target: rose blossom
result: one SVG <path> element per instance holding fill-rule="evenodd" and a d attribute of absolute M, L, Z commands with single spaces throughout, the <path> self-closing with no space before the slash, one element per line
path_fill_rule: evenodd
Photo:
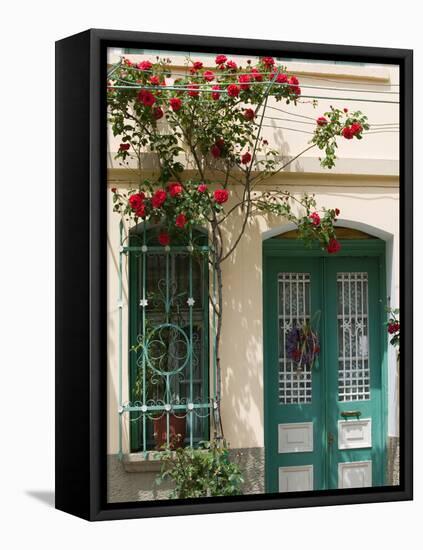
<path fill-rule="evenodd" d="M 351 127 L 349 126 L 345 126 L 342 131 L 342 136 L 346 139 L 352 139 L 354 136 L 354 134 Z"/>
<path fill-rule="evenodd" d="M 117 188 L 115 187 L 113 188 L 111 188 L 111 192 L 114 193 L 118 192 L 117 191 Z"/>
<path fill-rule="evenodd" d="M 194 83 L 190 83 L 192 84 L 188 84 L 188 91 L 189 89 L 188 95 L 192 97 L 198 97 L 199 95 L 199 85 Z"/>
<path fill-rule="evenodd" d="M 269 56 L 267 57 L 263 57 L 261 61 L 267 68 L 272 68 L 275 63 L 275 61 L 273 57 L 269 57 Z"/>
<path fill-rule="evenodd" d="M 197 71 L 203 68 L 203 63 L 200 61 L 196 61 L 194 62 L 193 63 L 193 69 Z"/>
<path fill-rule="evenodd" d="M 338 216 L 339 216 L 340 212 L 340 210 L 341 209 L 337 208 L 335 210 L 335 215 Z"/>
<path fill-rule="evenodd" d="M 120 152 L 121 151 L 125 151 L 129 150 L 130 146 L 130 144 L 128 143 L 121 143 L 119 147 Z"/>
<path fill-rule="evenodd" d="M 151 107 L 154 104 L 156 100 L 154 96 L 150 91 L 146 90 L 140 90 L 137 97 L 139 102 L 143 103 L 144 107 L 145 106 Z"/>
<path fill-rule="evenodd" d="M 362 125 L 358 122 L 354 122 L 351 126 L 351 130 L 355 136 L 356 135 L 359 134 L 363 130 Z"/>
<path fill-rule="evenodd" d="M 326 126 L 324 125 L 328 124 L 328 120 L 324 117 L 322 116 L 317 118 L 316 122 L 318 126 Z"/>
<path fill-rule="evenodd" d="M 331 238 L 326 248 L 327 252 L 330 254 L 336 253 L 341 249 L 341 245 L 337 239 L 335 238 Z"/>
<path fill-rule="evenodd" d="M 146 60 L 139 63 L 138 62 L 137 68 L 143 71 L 147 71 L 151 70 L 153 65 L 150 61 Z"/>
<path fill-rule="evenodd" d="M 152 75 L 149 80 L 150 84 L 155 85 L 160 85 L 160 81 L 158 76 Z"/>
<path fill-rule="evenodd" d="M 216 90 L 220 90 L 221 89 L 219 85 L 214 85 L 211 89 L 216 91 L 212 91 L 211 96 L 213 100 L 219 100 L 220 98 L 220 93 Z"/>
<path fill-rule="evenodd" d="M 137 217 L 141 217 L 142 218 L 145 216 L 146 212 L 146 206 L 143 202 L 139 207 L 139 208 L 136 209 L 135 213 Z"/>
<path fill-rule="evenodd" d="M 313 212 L 309 217 L 313 225 L 316 226 L 320 225 L 321 218 L 317 212 Z"/>
<path fill-rule="evenodd" d="M 206 81 L 210 82 L 211 81 L 215 78 L 215 74 L 212 71 L 208 70 L 203 73 L 203 77 Z"/>
<path fill-rule="evenodd" d="M 215 202 L 219 203 L 217 204 L 222 204 L 226 202 L 228 199 L 229 194 L 227 190 L 225 189 L 217 189 L 219 190 L 215 190 L 213 194 Z"/>
<path fill-rule="evenodd" d="M 221 54 L 216 56 L 215 61 L 216 65 L 222 65 L 227 61 L 227 57 L 225 55 Z"/>
<path fill-rule="evenodd" d="M 144 193 L 135 193 L 130 196 L 128 200 L 130 207 L 135 211 L 139 209 L 143 203 L 145 197 Z"/>
<path fill-rule="evenodd" d="M 163 204 L 165 201 L 167 196 L 166 191 L 162 189 L 158 189 L 154 194 L 152 197 L 151 202 L 153 208 L 160 208 Z"/>
<path fill-rule="evenodd" d="M 172 183 L 169 183 L 168 188 L 170 196 L 173 198 L 178 195 L 182 193 L 183 189 L 182 185 L 176 182 Z"/>
<path fill-rule="evenodd" d="M 175 225 L 180 228 L 182 228 L 186 225 L 187 221 L 186 216 L 182 213 L 178 215 L 175 220 Z"/>
<path fill-rule="evenodd" d="M 197 188 L 197 191 L 201 193 L 205 193 L 207 190 L 207 185 L 203 183 L 204 184 L 200 184 Z"/>
<path fill-rule="evenodd" d="M 164 113 L 160 106 L 153 109 L 153 117 L 157 120 L 161 119 L 163 117 Z"/>
<path fill-rule="evenodd" d="M 158 242 L 159 240 L 160 245 L 164 246 L 168 246 L 170 243 L 170 237 L 168 233 L 166 232 L 161 232 L 158 237 Z"/>
<path fill-rule="evenodd" d="M 182 102 L 180 98 L 175 97 L 171 97 L 169 101 L 171 107 L 174 112 L 179 111 L 182 106 Z"/>
<path fill-rule="evenodd" d="M 263 79 L 263 75 L 256 69 L 258 68 L 253 68 L 251 71 L 251 75 L 255 81 L 260 81 L 260 83 Z"/>
<path fill-rule="evenodd" d="M 241 160 L 242 164 L 249 164 L 252 158 L 251 154 L 248 152 L 247 152 L 242 155 Z"/>
<path fill-rule="evenodd" d="M 230 97 L 236 97 L 239 95 L 240 87 L 235 84 L 230 84 L 227 88 L 227 92 Z"/>
<path fill-rule="evenodd" d="M 248 90 L 250 87 L 249 82 L 250 84 L 251 78 L 251 76 L 247 74 L 243 74 L 238 77 L 238 80 L 240 84 L 240 88 L 243 90 Z"/>
<path fill-rule="evenodd" d="M 394 334 L 399 331 L 400 327 L 400 324 L 397 322 L 390 322 L 388 326 L 388 330 L 389 334 Z"/>
<path fill-rule="evenodd" d="M 256 115 L 254 110 L 250 108 L 246 108 L 243 114 L 244 119 L 250 121 L 254 119 Z"/>
<path fill-rule="evenodd" d="M 291 76 L 288 81 L 290 85 L 290 90 L 292 94 L 297 95 L 297 96 L 301 94 L 301 88 L 298 86 L 299 82 L 298 78 L 295 76 Z"/>
<path fill-rule="evenodd" d="M 237 68 L 237 64 L 234 61 L 230 60 L 226 62 L 226 65 L 227 69 L 234 70 L 238 69 Z"/>

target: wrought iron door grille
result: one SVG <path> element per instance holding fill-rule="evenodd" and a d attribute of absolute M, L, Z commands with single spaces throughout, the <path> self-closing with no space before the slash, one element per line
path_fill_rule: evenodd
<path fill-rule="evenodd" d="M 310 365 L 299 370 L 294 361 L 286 357 L 286 336 L 294 326 L 301 326 L 305 321 L 310 320 L 310 273 L 283 272 L 278 274 L 278 308 L 279 330 L 279 403 L 284 404 L 312 403 L 312 374 Z"/>
<path fill-rule="evenodd" d="M 368 320 L 368 272 L 339 272 L 337 276 L 338 299 L 338 401 L 345 401 L 366 400 L 370 399 L 370 378 Z"/>

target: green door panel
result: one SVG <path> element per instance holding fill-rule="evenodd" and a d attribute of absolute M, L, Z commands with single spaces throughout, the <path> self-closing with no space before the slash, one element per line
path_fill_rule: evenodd
<path fill-rule="evenodd" d="M 285 473 L 302 476 L 306 470 L 313 473 L 304 486 L 316 490 L 339 488 L 343 482 L 350 487 L 359 482 L 374 486 L 384 484 L 386 432 L 386 383 L 382 368 L 386 360 L 386 340 L 383 327 L 385 298 L 384 277 L 384 243 L 344 243 L 342 253 L 333 258 L 316 249 L 299 251 L 294 243 L 272 241 L 267 248 L 265 244 L 263 288 L 265 453 L 266 459 L 266 490 L 273 493 L 282 490 L 304 490 L 290 488 Z M 319 318 L 318 331 L 320 342 L 319 359 L 309 373 L 295 371 L 284 358 L 289 321 L 295 322 L 296 313 L 300 316 Z M 296 438 L 302 439 L 305 433 L 311 435 L 312 443 L 296 445 Z M 298 297 L 310 296 L 306 306 L 298 305 Z"/>

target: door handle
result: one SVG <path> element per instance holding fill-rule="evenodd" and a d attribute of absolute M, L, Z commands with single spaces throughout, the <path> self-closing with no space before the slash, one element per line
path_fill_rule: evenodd
<path fill-rule="evenodd" d="M 343 411 L 340 413 L 341 415 L 344 419 L 353 418 L 359 419 L 362 413 L 361 412 L 361 411 L 356 410 L 354 411 Z"/>

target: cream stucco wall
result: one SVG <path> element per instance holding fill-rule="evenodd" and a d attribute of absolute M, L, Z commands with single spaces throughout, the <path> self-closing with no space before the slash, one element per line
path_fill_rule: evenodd
<path fill-rule="evenodd" d="M 244 236 L 235 252 L 224 264 L 224 320 L 221 355 L 222 365 L 222 413 L 225 435 L 233 448 L 264 446 L 263 403 L 262 275 L 262 240 L 287 229 L 284 219 L 259 215 L 251 219 Z M 387 293 L 393 306 L 398 306 L 399 264 L 399 224 L 398 133 L 378 133 L 368 136 L 361 142 L 343 143 L 338 152 L 339 160 L 335 170 L 328 172 L 321 169 L 317 160 L 318 152 L 313 151 L 293 164 L 289 171 L 277 176 L 272 183 L 301 194 L 304 190 L 315 193 L 319 204 L 329 207 L 338 207 L 341 211 L 340 224 L 365 230 L 387 241 Z M 109 192 L 108 230 L 108 453 L 116 453 L 118 448 L 118 306 L 119 217 L 112 212 L 111 197 Z M 358 89 L 379 90 L 375 83 L 399 82 L 397 69 L 384 67 L 344 68 L 338 66 L 302 64 L 300 68 L 309 74 L 308 84 L 314 74 L 334 79 L 333 87 L 347 88 L 342 82 L 347 70 L 350 79 L 356 78 Z M 288 157 L 305 148 L 309 135 L 277 129 L 265 128 L 265 135 L 269 141 L 279 147 L 283 156 Z M 360 108 L 368 114 L 369 120 L 381 123 L 398 121 L 398 106 L 393 104 L 354 104 L 350 102 L 333 100 L 333 104 L 342 107 L 346 104 L 352 108 Z M 132 178 L 131 173 L 120 168 L 113 159 L 113 151 L 117 150 L 117 142 L 110 137 L 109 146 L 109 187 L 118 186 L 123 190 L 129 186 Z M 389 360 L 389 434 L 397 435 L 396 415 L 397 393 L 395 358 L 391 352 Z M 127 303 L 127 287 L 125 282 L 123 297 L 123 400 L 128 400 L 127 359 L 128 342 Z M 315 117 L 329 106 L 329 99 L 316 110 L 309 104 L 286 108 L 294 113 Z M 236 215 L 231 217 L 225 227 L 227 242 L 238 232 L 240 221 Z M 128 426 L 124 424 L 124 452 L 128 451 Z M 146 173 L 155 166 L 147 156 L 145 166 Z M 325 95 L 339 96 L 341 92 L 325 90 Z M 239 191 L 235 188 L 231 188 L 232 202 Z M 277 120 L 270 124 L 281 125 Z M 393 98 L 384 94 L 384 98 Z"/>

